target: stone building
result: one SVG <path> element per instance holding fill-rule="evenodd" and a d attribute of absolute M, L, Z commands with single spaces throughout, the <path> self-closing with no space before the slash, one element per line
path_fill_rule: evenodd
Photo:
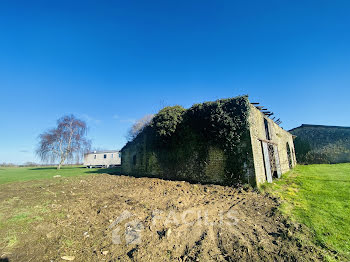
<path fill-rule="evenodd" d="M 302 125 L 289 131 L 291 133 L 296 136 L 295 145 L 296 156 L 299 163 L 306 164 L 324 164 L 322 163 L 331 164 L 350 162 L 350 127 L 338 126 L 315 125 L 309 124 L 302 124 Z"/>
<path fill-rule="evenodd" d="M 248 183 L 254 186 L 258 186 L 266 181 L 271 182 L 274 178 L 278 178 L 296 165 L 296 161 L 292 134 L 283 129 L 270 117 L 272 113 L 263 110 L 261 106 L 250 103 L 247 95 L 238 97 L 197 104 L 186 110 L 178 106 L 165 108 L 156 115 L 149 126 L 145 127 L 143 131 L 132 141 L 128 142 L 122 149 L 122 170 L 124 174 L 148 176 L 168 179 L 183 180 L 194 182 L 230 185 L 238 183 Z"/>

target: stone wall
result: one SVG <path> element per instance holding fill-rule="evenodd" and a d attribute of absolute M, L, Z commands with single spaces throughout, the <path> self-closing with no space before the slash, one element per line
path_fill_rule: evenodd
<path fill-rule="evenodd" d="M 293 139 L 293 135 L 283 129 L 272 120 L 268 118 L 259 110 L 255 106 L 251 105 L 250 108 L 249 123 L 250 121 L 250 131 L 252 147 L 253 155 L 254 159 L 255 173 L 258 185 L 266 182 L 266 177 L 265 170 L 261 140 L 266 140 L 266 136 L 264 120 L 265 118 L 268 122 L 270 132 L 270 136 L 271 141 L 277 144 L 280 163 L 282 174 L 290 170 L 287 152 L 287 141 L 289 145 L 291 152 L 292 166 L 294 167 L 296 163 L 295 153 Z"/>
<path fill-rule="evenodd" d="M 122 170 L 124 174 L 151 176 L 168 179 L 184 180 L 193 182 L 223 184 L 230 185 L 238 183 L 248 183 L 255 185 L 255 180 L 252 149 L 250 139 L 248 123 L 248 101 L 246 97 L 238 97 L 231 99 L 227 99 L 195 105 L 183 113 L 183 119 L 174 130 L 172 134 L 165 137 L 160 137 L 157 129 L 159 122 L 149 126 L 144 130 L 132 141 L 128 143 L 122 150 Z M 169 121 L 170 113 L 165 119 Z"/>
<path fill-rule="evenodd" d="M 121 158 L 122 168 L 123 173 L 127 175 L 144 175 L 158 177 L 160 176 L 161 172 L 160 168 L 157 162 L 157 158 L 153 152 L 147 152 L 147 134 L 143 133 L 137 137 L 134 141 L 128 142 L 126 146 L 122 150 L 122 154 Z"/>
<path fill-rule="evenodd" d="M 245 116 L 245 123 L 237 127 L 239 131 L 243 129 L 235 142 L 234 150 L 230 151 L 215 143 L 215 138 L 221 134 L 215 132 L 222 132 L 220 128 L 209 135 L 203 134 L 203 130 L 196 130 L 196 128 L 186 124 L 174 133 L 173 137 L 167 140 L 168 144 L 160 143 L 156 135 L 154 135 L 155 130 L 149 127 L 136 137 L 133 141 L 128 143 L 122 150 L 122 170 L 124 174 L 139 175 L 204 183 L 210 183 L 230 185 L 238 183 L 248 183 L 254 186 L 264 183 L 266 180 L 265 168 L 262 150 L 261 139 L 266 140 L 266 136 L 264 122 L 264 118 L 268 123 L 271 137 L 271 141 L 277 145 L 281 171 L 283 174 L 290 169 L 287 152 L 287 141 L 290 147 L 292 162 L 293 167 L 296 163 L 294 149 L 293 138 L 291 134 L 284 130 L 268 118 L 255 107 L 249 104 L 247 109 L 241 114 Z M 198 118 L 203 116 L 202 112 L 194 116 Z M 237 115 L 233 115 L 231 120 L 234 120 Z"/>
<path fill-rule="evenodd" d="M 237 161 L 243 161 L 245 175 L 235 179 L 235 174 L 228 174 L 226 168 L 228 161 L 233 162 L 238 159 L 230 159 L 224 151 L 214 145 L 206 145 L 204 140 L 199 146 L 197 140 L 194 144 L 189 143 L 185 144 L 179 143 L 177 147 L 168 148 L 160 151 L 156 151 L 149 147 L 150 141 L 146 132 L 141 134 L 133 141 L 128 143 L 122 150 L 122 174 L 142 176 L 155 177 L 166 179 L 172 179 L 203 183 L 226 184 L 234 184 L 227 181 L 231 179 L 237 182 L 249 183 L 255 185 L 254 169 L 252 159 L 253 159 L 250 145 L 250 141 L 245 141 L 242 145 L 241 151 L 245 152 L 241 155 L 246 159 Z M 173 163 L 170 162 L 173 158 Z"/>
<path fill-rule="evenodd" d="M 296 155 L 299 163 L 306 164 L 330 164 L 350 162 L 350 127 L 333 126 L 315 125 L 303 125 L 289 131 L 294 135 L 296 135 L 295 144 Z"/>

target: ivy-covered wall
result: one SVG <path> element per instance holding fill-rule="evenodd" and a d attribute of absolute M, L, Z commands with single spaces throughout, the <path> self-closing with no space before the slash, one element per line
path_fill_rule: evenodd
<path fill-rule="evenodd" d="M 150 125 L 145 128 L 134 140 L 128 143 L 122 150 L 122 169 L 125 174 L 143 175 L 169 179 L 185 180 L 193 182 L 212 183 L 230 185 L 240 182 L 244 183 L 248 182 L 255 185 L 254 167 L 248 120 L 249 112 L 249 102 L 246 96 L 238 97 L 197 104 L 186 110 L 180 106 L 168 107 L 164 108 L 155 116 Z"/>

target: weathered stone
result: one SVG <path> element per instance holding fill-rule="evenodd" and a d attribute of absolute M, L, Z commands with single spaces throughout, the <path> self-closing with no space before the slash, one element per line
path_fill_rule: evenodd
<path fill-rule="evenodd" d="M 150 146 L 150 140 L 155 138 L 149 136 L 147 132 L 143 132 L 125 146 L 122 150 L 122 174 L 150 176 L 204 183 L 224 184 L 245 183 L 257 186 L 267 181 L 267 177 L 275 178 L 286 172 L 296 165 L 293 140 L 293 136 L 278 125 L 257 108 L 248 102 L 247 108 L 238 119 L 246 118 L 248 124 L 242 123 L 241 130 L 245 130 L 236 142 L 235 154 L 231 154 L 221 146 L 213 144 L 213 141 L 206 141 L 191 130 L 183 135 L 175 146 L 161 148 L 158 152 Z M 168 161 L 166 165 L 159 159 L 169 156 L 173 159 L 180 154 L 184 154 L 183 162 L 179 163 Z M 232 165 L 237 165 L 238 173 L 232 173 Z M 265 150 L 265 158 L 262 148 L 265 142 Z M 234 116 L 231 121 L 237 121 Z M 222 135 L 218 129 L 218 136 Z M 197 139 L 194 143 L 192 137 Z M 198 118 L 203 117 L 198 113 Z M 224 103 L 220 101 L 217 103 Z"/>

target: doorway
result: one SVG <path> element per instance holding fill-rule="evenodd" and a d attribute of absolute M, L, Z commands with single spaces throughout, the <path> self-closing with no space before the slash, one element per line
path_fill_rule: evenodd
<path fill-rule="evenodd" d="M 291 153 L 290 146 L 288 142 L 287 141 L 286 146 L 288 160 L 289 168 L 292 169 L 293 165 Z"/>
<path fill-rule="evenodd" d="M 263 157 L 265 172 L 265 176 L 267 181 L 270 183 L 272 182 L 273 178 L 280 178 L 281 176 L 281 170 L 278 149 L 277 145 L 266 141 L 261 141 Z"/>

